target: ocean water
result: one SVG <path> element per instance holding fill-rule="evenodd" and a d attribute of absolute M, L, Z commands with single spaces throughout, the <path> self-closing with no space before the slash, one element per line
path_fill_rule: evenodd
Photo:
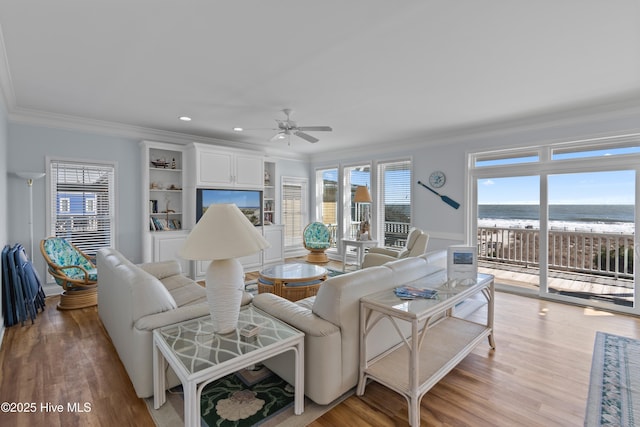
<path fill-rule="evenodd" d="M 551 229 L 561 229 L 571 231 L 580 231 L 603 232 L 631 234 L 634 232 L 634 205 L 549 205 L 549 225 Z M 539 206 L 535 205 L 478 205 L 478 227 L 525 228 L 539 228 Z"/>

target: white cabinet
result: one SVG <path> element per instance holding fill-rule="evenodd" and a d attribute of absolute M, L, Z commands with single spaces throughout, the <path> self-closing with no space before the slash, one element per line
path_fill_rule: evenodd
<path fill-rule="evenodd" d="M 237 154 L 235 157 L 235 181 L 234 183 L 236 187 L 251 188 L 261 188 L 263 184 L 263 173 L 264 161 L 263 157 L 253 155 Z"/>
<path fill-rule="evenodd" d="M 261 270 L 264 266 L 273 264 L 284 263 L 284 226 L 279 225 L 263 226 L 262 231 L 264 237 L 271 245 L 269 248 L 251 255 L 239 258 L 245 272 L 256 271 Z M 201 280 L 205 277 L 210 261 L 194 261 L 194 267 L 193 278 L 197 280 Z"/>
<path fill-rule="evenodd" d="M 216 152 L 205 150 L 199 150 L 198 154 L 196 172 L 197 170 L 197 178 L 196 180 L 198 185 L 222 185 L 227 186 L 233 184 L 233 154 Z"/>
<path fill-rule="evenodd" d="M 189 157 L 195 168 L 195 178 L 194 187 L 225 188 L 263 188 L 263 157 L 249 153 L 222 149 L 201 144 L 194 143 L 189 146 Z"/>
<path fill-rule="evenodd" d="M 270 264 L 284 263 L 284 226 L 279 225 L 264 226 L 264 238 L 272 245 L 263 251 L 263 266 Z"/>
<path fill-rule="evenodd" d="M 141 163 L 143 194 L 142 200 L 143 262 L 150 262 L 158 259 L 157 252 L 158 248 L 153 237 L 165 233 L 176 233 L 180 235 L 187 235 L 182 232 L 185 206 L 186 199 L 183 194 L 185 181 L 183 172 L 184 152 L 184 146 L 180 145 L 150 141 L 142 141 L 140 145 L 141 151 Z"/>
<path fill-rule="evenodd" d="M 172 260 L 177 260 L 181 266 L 183 274 L 189 274 L 190 270 L 190 266 L 189 261 L 179 257 L 178 254 L 184 243 L 188 235 L 188 231 L 177 231 L 170 233 L 156 233 L 152 235 L 153 245 L 153 262 L 158 262 Z"/>

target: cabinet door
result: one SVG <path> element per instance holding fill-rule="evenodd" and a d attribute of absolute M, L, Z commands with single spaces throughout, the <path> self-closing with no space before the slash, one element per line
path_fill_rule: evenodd
<path fill-rule="evenodd" d="M 264 163 L 262 157 L 241 154 L 237 154 L 236 157 L 235 184 L 236 187 L 254 188 L 262 188 L 264 184 Z"/>
<path fill-rule="evenodd" d="M 263 261 L 264 264 L 276 263 L 280 263 L 284 262 L 284 231 L 282 226 L 264 226 L 264 237 L 272 246 L 264 250 Z"/>
<path fill-rule="evenodd" d="M 243 267 L 245 271 L 252 271 L 259 270 L 262 264 L 262 252 L 257 252 L 257 253 L 250 255 L 238 258 Z"/>
<path fill-rule="evenodd" d="M 189 273 L 189 261 L 178 257 L 178 254 L 184 243 L 187 237 L 185 234 L 175 235 L 168 235 L 169 232 L 154 235 L 154 262 L 158 262 L 172 260 L 177 260 L 181 266 L 183 274 L 188 275 Z"/>
<path fill-rule="evenodd" d="M 228 186 L 232 185 L 233 170 L 232 166 L 233 162 L 233 155 L 228 153 L 202 151 L 199 153 L 198 166 L 198 177 L 197 181 L 198 185 L 221 185 Z"/>

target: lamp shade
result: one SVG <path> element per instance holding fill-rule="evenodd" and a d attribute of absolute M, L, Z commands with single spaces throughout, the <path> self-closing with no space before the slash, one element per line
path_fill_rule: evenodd
<path fill-rule="evenodd" d="M 366 186 L 357 186 L 354 198 L 354 202 L 357 203 L 371 203 L 372 199 L 370 194 Z"/>
<path fill-rule="evenodd" d="M 198 260 L 218 260 L 236 258 L 253 254 L 271 246 L 251 222 L 246 217 L 235 204 L 211 204 L 190 233 L 179 254 L 183 259 Z"/>
<path fill-rule="evenodd" d="M 41 178 L 45 176 L 45 173 L 39 172 L 16 172 L 16 175 L 21 178 L 29 180 L 36 180 Z"/>

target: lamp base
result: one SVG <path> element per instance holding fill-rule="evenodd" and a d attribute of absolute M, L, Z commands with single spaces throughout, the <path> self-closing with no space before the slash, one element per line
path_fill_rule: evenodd
<path fill-rule="evenodd" d="M 214 330 L 218 334 L 226 334 L 234 331 L 237 327 L 242 297 L 244 289 L 244 272 L 239 260 L 235 259 L 213 260 L 210 264 L 206 273 L 206 291 L 209 308 Z"/>

